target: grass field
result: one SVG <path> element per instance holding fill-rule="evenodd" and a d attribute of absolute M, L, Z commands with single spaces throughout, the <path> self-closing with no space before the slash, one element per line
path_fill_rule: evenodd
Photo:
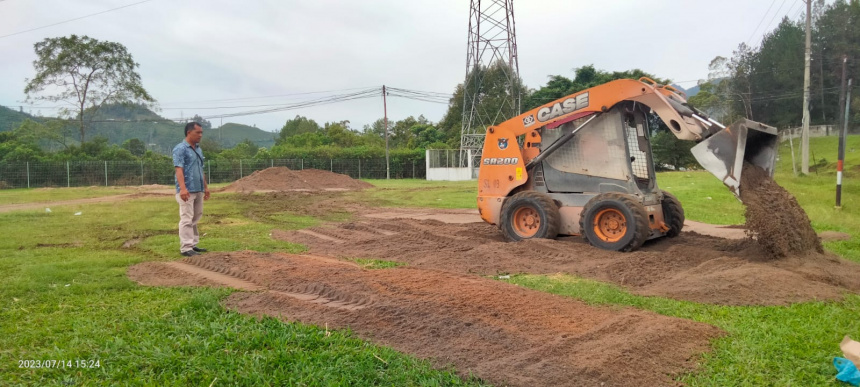
<path fill-rule="evenodd" d="M 476 385 L 480 379 L 461 380 L 450 370 L 434 370 L 428 363 L 357 339 L 347 332 L 247 316 L 226 310 L 219 304 L 231 291 L 205 288 L 153 288 L 138 286 L 124 276 L 128 266 L 144 261 L 177 259 L 176 204 L 170 196 L 82 206 L 84 215 L 74 216 L 72 206 L 52 207 L 53 212 L 23 211 L 0 213 L 0 383 L 2 385 Z M 519 285 L 601 305 L 628 306 L 714 324 L 730 334 L 714 341 L 714 352 L 706 356 L 700 371 L 682 378 L 688 385 L 835 385 L 832 357 L 840 355 L 838 344 L 844 334 L 860 339 L 860 296 L 851 295 L 841 302 L 812 302 L 783 307 L 726 307 L 631 295 L 619 287 L 566 275 L 543 276 L 519 275 L 507 280 Z M 243 250 L 301 252 L 305 247 L 274 240 L 268 236 L 273 229 L 300 229 L 328 221 L 346 221 L 350 214 L 332 213 L 317 218 L 298 215 L 231 195 L 219 194 L 206 205 L 202 245 L 218 252 Z M 834 175 L 823 166 L 809 176 L 794 177 L 783 152 L 776 180 L 795 195 L 817 230 L 834 230 L 852 234 L 851 241 L 826 243 L 827 248 L 847 258 L 860 261 L 860 215 L 858 199 L 860 172 L 847 175 L 843 210 L 833 210 Z M 408 207 L 475 208 L 475 182 L 445 183 L 401 180 L 397 181 L 370 181 L 378 188 L 348 195 L 349 199 L 379 206 Z M 743 207 L 715 178 L 704 172 L 672 172 L 657 176 L 661 187 L 676 194 L 684 205 L 689 219 L 720 224 L 743 223 Z M 0 190 L 0 204 L 82 198 L 123 193 L 121 189 Z M 99 360 L 99 368 L 19 369 L 20 360 Z M 826 151 L 833 139 L 813 139 L 813 149 L 819 159 L 833 160 Z M 384 269 L 392 263 L 363 259 L 356 262 L 367 268 Z M 850 153 L 854 169 L 860 160 L 859 153 Z M 125 241 L 140 241 L 132 247 L 122 248 Z M 848 145 L 860 148 L 856 137 Z"/>
<path fill-rule="evenodd" d="M 259 319 L 224 310 L 219 303 L 231 291 L 201 288 L 143 288 L 125 278 L 126 267 L 144 261 L 177 259 L 176 204 L 169 198 L 87 205 L 80 217 L 66 207 L 55 208 L 49 215 L 41 211 L 23 211 L 0 214 L 0 281 L 0 385 L 209 385 L 217 378 L 215 385 L 441 385 L 479 384 L 474 380 L 465 382 L 449 371 L 434 370 L 426 362 L 353 338 L 349 332 L 329 332 L 322 328 L 286 323 L 270 318 Z M 217 251 L 246 250 L 300 252 L 305 248 L 269 238 L 272 229 L 305 228 L 319 223 L 319 219 L 276 213 L 224 195 L 206 204 L 207 222 L 202 245 Z M 100 368 L 19 369 L 19 360 L 99 360 Z M 142 241 L 133 248 L 122 248 L 123 243 L 134 238 Z M 379 262 L 362 261 L 368 267 L 384 267 Z"/>

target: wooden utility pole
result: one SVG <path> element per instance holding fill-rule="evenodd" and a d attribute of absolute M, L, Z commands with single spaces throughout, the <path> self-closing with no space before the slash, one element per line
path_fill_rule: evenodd
<path fill-rule="evenodd" d="M 806 36 L 805 61 L 804 78 L 803 101 L 803 108 L 802 129 L 801 144 L 802 174 L 809 174 L 809 131 L 810 117 L 809 110 L 810 88 L 811 40 L 811 0 L 805 0 L 807 8 L 806 15 Z"/>
<path fill-rule="evenodd" d="M 386 98 L 387 94 L 385 85 L 384 84 L 382 90 L 384 105 L 384 126 L 385 146 L 386 168 L 386 180 L 390 179 L 389 149 L 388 134 L 387 104 Z"/>

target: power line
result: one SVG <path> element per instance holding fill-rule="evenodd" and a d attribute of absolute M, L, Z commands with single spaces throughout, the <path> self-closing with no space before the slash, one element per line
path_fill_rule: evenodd
<path fill-rule="evenodd" d="M 764 20 L 769 13 L 771 8 L 772 8 L 776 1 L 777 0 L 772 0 L 772 1 L 770 5 L 765 13 L 762 17 L 759 23 L 750 36 L 747 40 L 747 45 L 749 45 L 749 43 L 758 30 Z"/>
<path fill-rule="evenodd" d="M 79 20 L 90 17 L 106 13 L 133 6 L 148 2 L 154 0 L 144 0 L 138 2 L 122 6 L 91 14 L 47 25 L 30 29 L 9 34 L 1 36 L 0 35 L 0 39 L 29 32 L 35 31 L 41 29 L 47 28 L 61 24 Z"/>
<path fill-rule="evenodd" d="M 363 89 L 374 88 L 379 88 L 382 86 L 367 86 L 363 87 L 359 87 L 332 90 L 320 91 L 294 93 L 284 94 L 252 97 L 245 97 L 222 99 L 204 100 L 173 102 L 163 103 L 168 105 L 182 103 L 194 103 L 217 102 L 222 102 L 246 100 L 257 99 L 275 98 L 292 96 L 316 94 L 328 93 Z"/>
<path fill-rule="evenodd" d="M 770 30 L 770 26 L 772 25 L 774 21 L 780 13 L 779 13 L 782 8 L 785 4 L 787 0 L 783 0 L 783 1 L 780 6 L 777 10 L 775 14 L 773 16 L 771 20 L 768 24 L 768 27 L 764 30 L 766 31 Z"/>

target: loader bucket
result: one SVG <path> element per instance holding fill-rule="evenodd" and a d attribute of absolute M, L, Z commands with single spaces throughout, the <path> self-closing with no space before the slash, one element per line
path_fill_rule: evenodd
<path fill-rule="evenodd" d="M 754 121 L 743 119 L 707 138 L 692 148 L 691 152 L 698 161 L 700 165 L 717 177 L 740 199 L 740 183 L 744 162 L 763 168 L 771 177 L 773 174 L 778 142 L 777 129 Z"/>

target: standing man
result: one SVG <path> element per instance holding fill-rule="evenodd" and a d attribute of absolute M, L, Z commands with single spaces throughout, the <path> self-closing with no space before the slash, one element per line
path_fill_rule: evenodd
<path fill-rule="evenodd" d="M 201 125 L 195 122 L 189 122 L 185 127 L 185 140 L 174 147 L 172 154 L 175 168 L 176 194 L 176 199 L 179 205 L 180 220 L 179 225 L 180 252 L 182 256 L 193 256 L 208 250 L 197 246 L 199 237 L 197 224 L 203 213 L 203 201 L 209 199 L 210 195 L 203 171 L 204 159 L 203 153 L 199 146 L 203 132 Z"/>

